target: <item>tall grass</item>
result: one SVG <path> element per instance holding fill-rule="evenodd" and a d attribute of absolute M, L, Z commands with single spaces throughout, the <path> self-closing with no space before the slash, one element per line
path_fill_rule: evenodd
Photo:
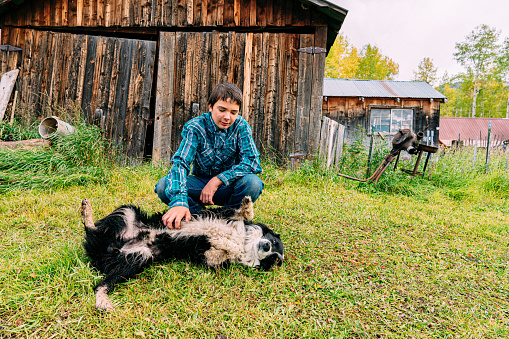
<path fill-rule="evenodd" d="M 18 149 L 0 148 L 0 193 L 16 190 L 61 188 L 72 185 L 82 185 L 105 182 L 108 176 L 108 169 L 112 166 L 111 157 L 111 150 L 101 136 L 101 132 L 97 127 L 88 125 L 79 117 L 70 122 L 76 127 L 74 133 L 65 136 L 54 134 L 50 139 L 51 143 L 50 147 L 43 147 L 32 149 Z M 26 136 L 32 136 L 38 125 L 30 124 L 20 128 L 18 133 L 13 134 L 12 140 L 19 140 Z M 8 130 L 2 123 L 0 130 Z"/>

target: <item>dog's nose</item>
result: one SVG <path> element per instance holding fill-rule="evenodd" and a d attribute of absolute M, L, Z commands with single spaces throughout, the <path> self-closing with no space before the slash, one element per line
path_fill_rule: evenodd
<path fill-rule="evenodd" d="M 265 253 L 266 252 L 270 251 L 271 248 L 270 243 L 266 242 L 267 243 L 263 243 L 262 245 L 262 249 Z"/>

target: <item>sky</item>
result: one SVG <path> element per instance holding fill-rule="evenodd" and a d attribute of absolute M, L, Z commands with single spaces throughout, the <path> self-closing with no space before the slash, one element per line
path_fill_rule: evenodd
<path fill-rule="evenodd" d="M 399 64 L 399 73 L 395 80 L 412 80 L 413 72 L 417 70 L 419 62 L 426 57 L 431 58 L 437 70 L 437 74 L 440 80 L 446 70 L 449 76 L 462 72 L 463 68 L 454 60 L 455 44 L 465 41 L 468 34 L 477 26 L 485 24 L 502 32 L 500 42 L 509 36 L 509 0 L 489 0 L 485 1 L 461 0 L 328 0 L 348 10 L 348 14 L 339 33 L 346 36 L 351 44 L 360 50 L 366 44 L 376 45 L 384 56 L 388 57 Z"/>

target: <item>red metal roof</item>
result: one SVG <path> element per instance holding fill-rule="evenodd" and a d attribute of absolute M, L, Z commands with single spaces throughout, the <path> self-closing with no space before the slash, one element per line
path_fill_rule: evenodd
<path fill-rule="evenodd" d="M 449 144 L 447 141 L 460 139 L 465 140 L 470 139 L 474 141 L 477 137 L 481 139 L 486 137 L 488 134 L 488 129 L 489 121 L 492 121 L 491 130 L 492 135 L 497 135 L 501 138 L 503 134 L 503 140 L 509 140 L 509 119 L 499 118 L 476 118 L 454 117 L 440 117 L 439 140 L 445 144 Z"/>

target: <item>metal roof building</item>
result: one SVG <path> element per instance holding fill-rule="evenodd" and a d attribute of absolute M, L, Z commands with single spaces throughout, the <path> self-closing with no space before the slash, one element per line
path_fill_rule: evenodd
<path fill-rule="evenodd" d="M 428 99 L 439 100 L 445 103 L 446 97 L 427 83 L 422 81 L 398 81 L 376 80 L 340 79 L 325 78 L 324 81 L 324 97 L 359 97 L 382 98 L 405 98 Z"/>
<path fill-rule="evenodd" d="M 491 129 L 492 139 L 503 140 L 509 140 L 509 119 L 499 118 L 479 118 L 457 117 L 440 117 L 440 143 L 451 147 L 454 141 L 461 140 L 463 144 L 472 144 L 477 139 L 481 141 L 480 145 L 484 145 L 488 132 L 488 127 L 490 120 L 492 123 Z"/>

